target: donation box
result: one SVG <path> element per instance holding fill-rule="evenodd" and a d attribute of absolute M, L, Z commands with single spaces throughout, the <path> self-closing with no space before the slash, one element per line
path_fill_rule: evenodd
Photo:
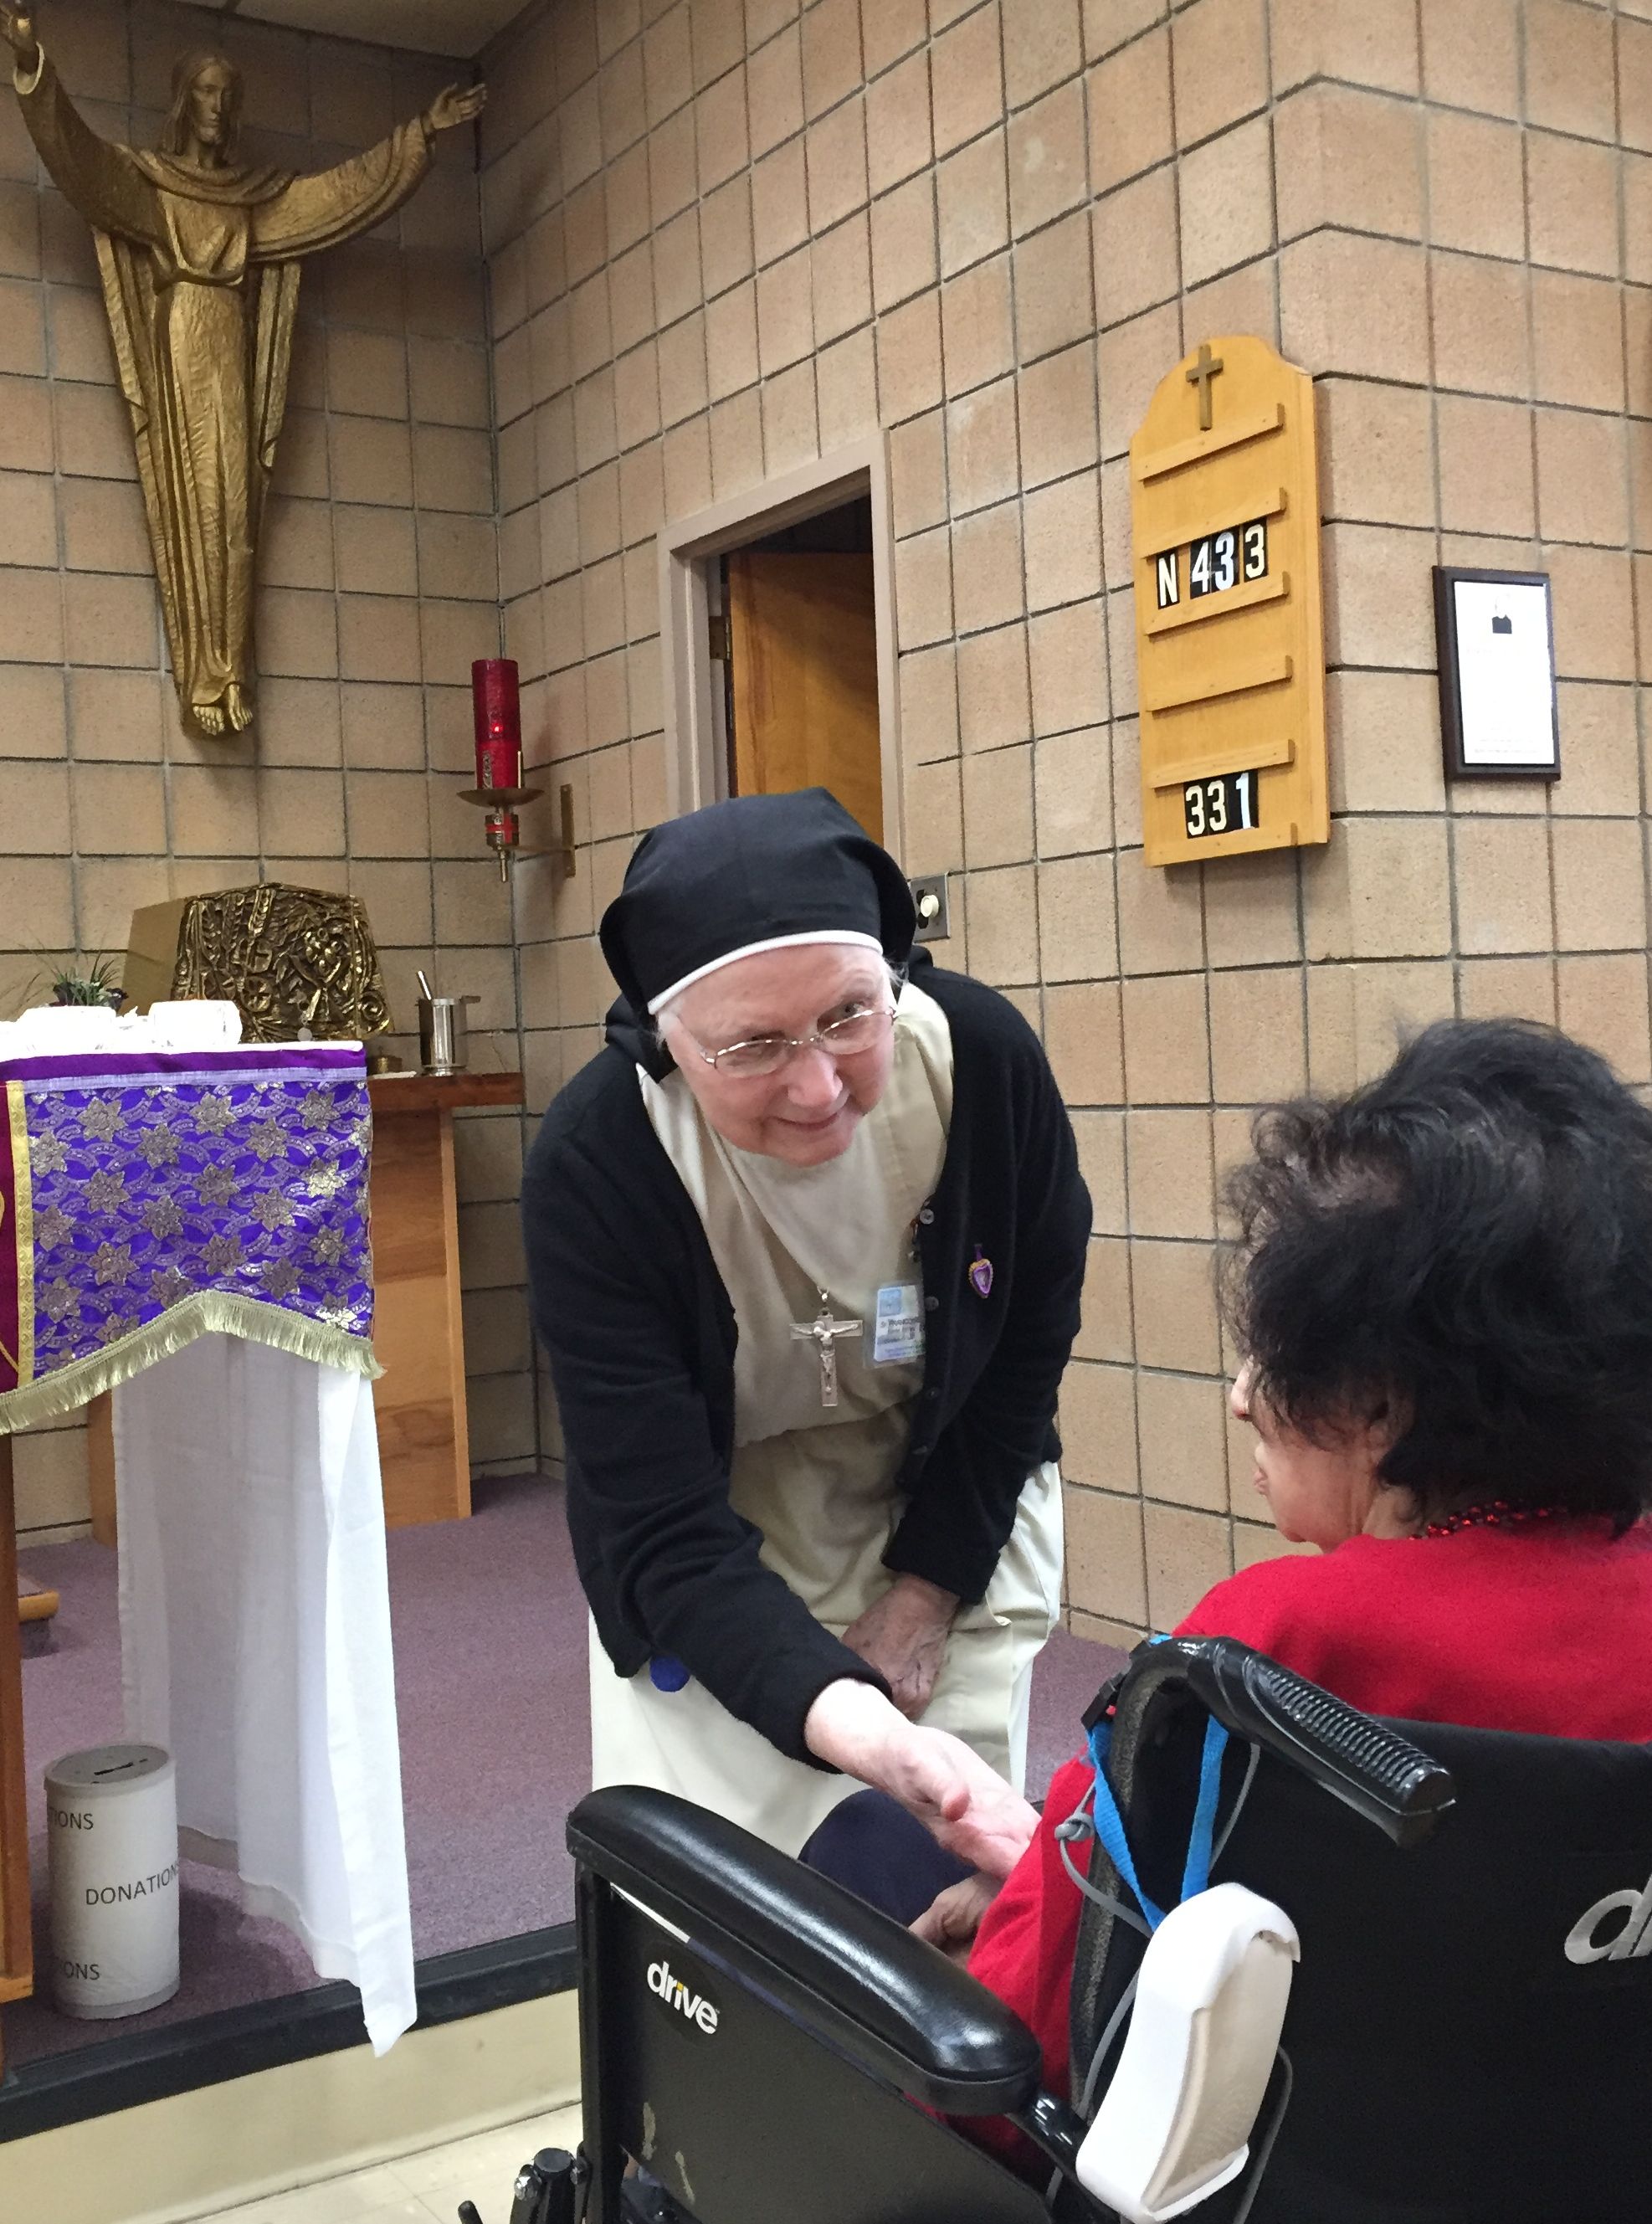
<path fill-rule="evenodd" d="M 124 1745 L 92 1749 L 63 1757 L 45 1773 L 49 1839 L 53 1988 L 57 2006 L 66 2015 L 93 2020 L 136 2014 L 172 1998 L 180 1984 L 179 1842 L 173 1761 L 157 1746 Z"/>
<path fill-rule="evenodd" d="M 1131 448 L 1144 854 L 1150 866 L 1193 862 L 1328 839 L 1317 462 L 1313 381 L 1254 335 L 1207 340 L 1160 381 Z"/>

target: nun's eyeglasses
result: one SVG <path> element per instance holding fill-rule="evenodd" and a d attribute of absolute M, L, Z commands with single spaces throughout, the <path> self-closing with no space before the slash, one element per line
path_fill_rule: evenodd
<path fill-rule="evenodd" d="M 787 1065 L 799 1051 L 817 1047 L 836 1060 L 855 1056 L 875 1047 L 896 1018 L 892 1008 L 853 1012 L 805 1037 L 794 1039 L 769 1035 L 737 1042 L 714 1052 L 706 1049 L 679 1020 L 679 1027 L 705 1063 L 726 1078 L 757 1078 L 772 1076 Z"/>

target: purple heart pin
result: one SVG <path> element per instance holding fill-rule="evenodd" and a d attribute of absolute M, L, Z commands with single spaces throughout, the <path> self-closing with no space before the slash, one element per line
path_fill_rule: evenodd
<path fill-rule="evenodd" d="M 977 1295 L 984 1299 L 989 1298 L 993 1286 L 994 1272 L 992 1263 L 977 1246 L 974 1260 L 968 1270 L 969 1282 Z"/>

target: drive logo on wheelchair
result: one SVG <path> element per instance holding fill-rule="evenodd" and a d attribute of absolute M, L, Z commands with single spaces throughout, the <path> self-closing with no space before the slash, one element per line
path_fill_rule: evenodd
<path fill-rule="evenodd" d="M 716 2035 L 720 2012 L 704 1995 L 695 1993 L 673 1975 L 668 1962 L 663 1960 L 649 1964 L 646 1977 L 648 1989 L 709 2037 Z"/>
<path fill-rule="evenodd" d="M 1652 1955 L 1652 1879 L 1643 1889 L 1626 1888 L 1611 1892 L 1598 1900 L 1579 1917 L 1565 1940 L 1567 1960 L 1579 1966 L 1605 1961 L 1617 1962 Z M 1597 1937 L 1598 1928 L 1610 1917 L 1622 1911 L 1625 1920 L 1607 1939 Z"/>

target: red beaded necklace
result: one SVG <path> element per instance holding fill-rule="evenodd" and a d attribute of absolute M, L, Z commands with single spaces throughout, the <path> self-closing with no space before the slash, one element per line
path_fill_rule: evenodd
<path fill-rule="evenodd" d="M 1561 1510 L 1552 1507 L 1518 1507 L 1499 1499 L 1474 1504 L 1457 1510 L 1438 1520 L 1428 1524 L 1416 1533 L 1419 1540 L 1444 1538 L 1470 1528 L 1500 1526 L 1510 1527 L 1558 1519 Z"/>

